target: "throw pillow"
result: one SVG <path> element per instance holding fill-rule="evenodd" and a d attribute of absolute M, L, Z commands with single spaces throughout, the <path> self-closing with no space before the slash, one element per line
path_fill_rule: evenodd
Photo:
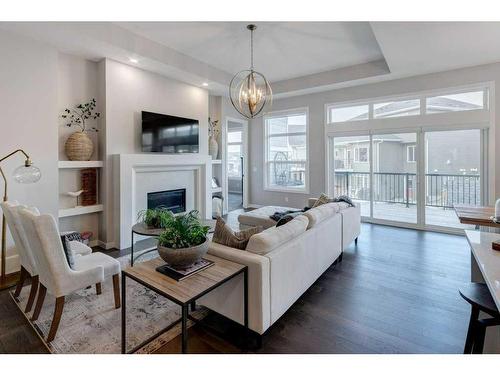
<path fill-rule="evenodd" d="M 316 201 L 312 207 L 313 208 L 317 207 L 323 204 L 329 203 L 331 201 L 327 194 L 322 193 L 318 199 Z"/>
<path fill-rule="evenodd" d="M 71 241 L 78 241 L 82 242 L 82 239 L 80 233 L 76 232 L 68 232 L 64 233 L 61 233 L 61 240 L 64 251 L 68 264 L 71 269 L 73 269 L 74 265 L 74 259 L 73 254 L 69 245 L 70 240 Z"/>
<path fill-rule="evenodd" d="M 237 232 L 234 232 L 225 222 L 221 217 L 217 217 L 215 229 L 212 241 L 226 246 L 242 250 L 246 250 L 245 249 L 249 240 L 252 235 L 262 232 L 262 227 L 258 226 Z"/>
<path fill-rule="evenodd" d="M 281 226 L 287 223 L 292 220 L 297 216 L 303 214 L 303 213 L 304 212 L 301 211 L 297 212 L 289 213 L 281 217 L 277 223 L 276 226 L 277 227 Z"/>

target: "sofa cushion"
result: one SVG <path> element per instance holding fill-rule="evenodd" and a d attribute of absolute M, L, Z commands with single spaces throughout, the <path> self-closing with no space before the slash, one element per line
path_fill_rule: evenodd
<path fill-rule="evenodd" d="M 313 228 L 316 225 L 335 214 L 338 212 L 338 205 L 335 203 L 326 203 L 328 204 L 323 204 L 308 210 L 303 214 L 309 219 L 309 221 L 307 229 Z"/>
<path fill-rule="evenodd" d="M 262 232 L 262 227 L 260 226 L 255 227 L 244 230 L 238 232 L 234 232 L 225 222 L 222 218 L 218 217 L 216 223 L 215 229 L 212 241 L 226 246 L 242 250 L 246 248 L 248 242 L 252 235 Z"/>
<path fill-rule="evenodd" d="M 279 227 L 273 227 L 252 236 L 249 241 L 246 250 L 257 254 L 264 255 L 272 251 L 283 244 L 297 237 L 306 231 L 308 223 L 308 218 L 304 215 L 300 215 L 286 224 Z"/>

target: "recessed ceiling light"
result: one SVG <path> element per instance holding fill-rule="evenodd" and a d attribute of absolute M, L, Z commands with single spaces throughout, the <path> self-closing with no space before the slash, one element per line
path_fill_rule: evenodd
<path fill-rule="evenodd" d="M 129 58 L 129 61 L 132 63 L 138 63 L 138 60 L 134 58 Z"/>
<path fill-rule="evenodd" d="M 202 86 L 206 87 L 210 85 L 206 82 L 204 82 L 203 81 Z"/>

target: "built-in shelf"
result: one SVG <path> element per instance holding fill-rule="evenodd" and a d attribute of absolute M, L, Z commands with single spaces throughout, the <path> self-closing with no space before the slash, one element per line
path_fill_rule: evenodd
<path fill-rule="evenodd" d="M 103 161 L 59 161 L 58 164 L 59 169 L 75 169 L 94 168 L 99 168 L 103 167 Z"/>
<path fill-rule="evenodd" d="M 218 187 L 216 188 L 212 188 L 212 192 L 215 193 L 222 192 L 222 187 Z"/>
<path fill-rule="evenodd" d="M 103 211 L 103 205 L 101 204 L 96 204 L 98 205 L 85 206 L 81 206 L 72 208 L 62 209 L 59 210 L 59 218 L 82 215 L 87 214 L 99 212 Z"/>
<path fill-rule="evenodd" d="M 222 164 L 222 160 L 218 159 L 213 159 L 212 162 L 213 165 L 220 165 Z"/>

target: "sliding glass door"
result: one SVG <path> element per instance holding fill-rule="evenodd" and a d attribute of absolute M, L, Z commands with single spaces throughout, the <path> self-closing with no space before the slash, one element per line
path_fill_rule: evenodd
<path fill-rule="evenodd" d="M 425 132 L 425 225 L 461 228 L 465 227 L 459 223 L 453 208 L 455 204 L 472 205 L 481 205 L 482 199 L 481 189 L 482 185 L 481 176 L 482 153 L 481 130 L 477 129 L 469 130 L 439 131 Z"/>
<path fill-rule="evenodd" d="M 453 206 L 458 204 L 471 205 L 481 205 L 483 194 L 482 168 L 483 160 L 483 130 L 479 129 L 461 130 L 399 132 L 349 136 L 333 136 L 330 145 L 330 158 L 333 162 L 330 173 L 330 194 L 335 196 L 347 195 L 360 204 L 362 216 L 371 221 L 383 223 L 400 223 L 405 226 L 421 228 L 430 227 L 461 228 L 467 227 L 458 222 Z"/>
<path fill-rule="evenodd" d="M 393 133 L 389 134 L 372 135 L 373 159 L 372 167 L 373 171 L 373 218 L 392 221 L 417 224 L 418 220 L 417 213 L 418 195 L 417 176 L 418 170 L 417 133 Z"/>

